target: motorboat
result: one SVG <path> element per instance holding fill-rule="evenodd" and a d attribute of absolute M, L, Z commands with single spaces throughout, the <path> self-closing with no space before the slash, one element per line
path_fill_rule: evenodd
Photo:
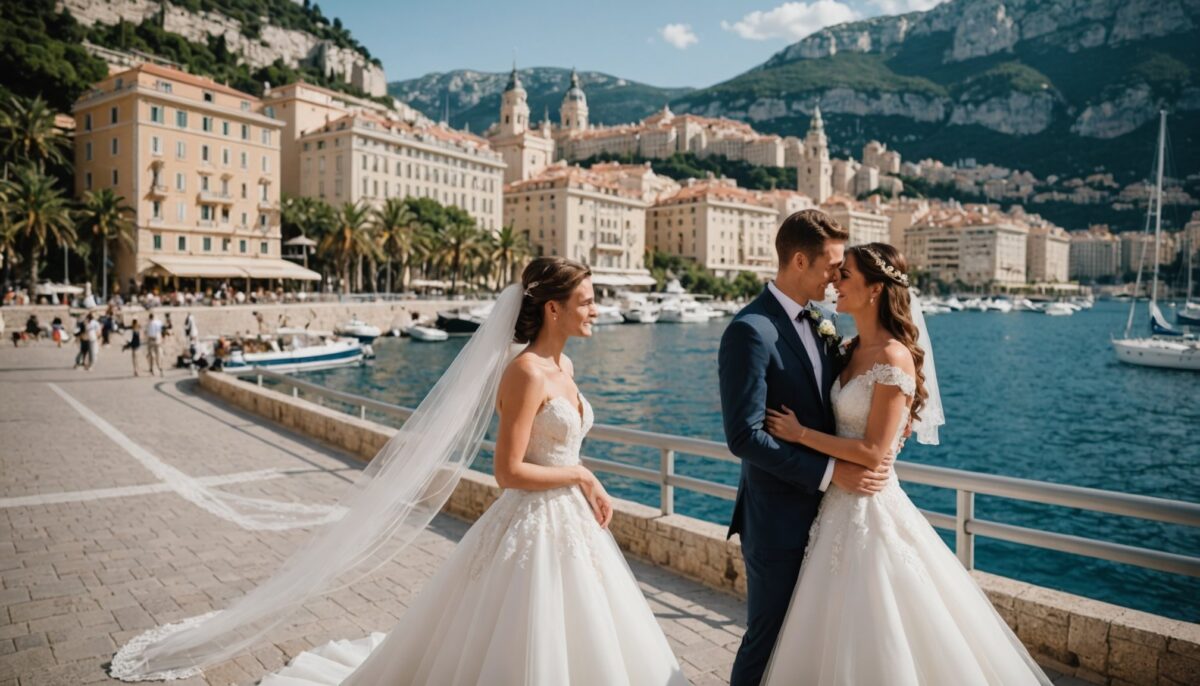
<path fill-rule="evenodd" d="M 660 310 L 657 306 L 647 302 L 633 303 L 622 310 L 622 315 L 625 322 L 635 324 L 649 324 L 656 323 L 660 317 Z"/>
<path fill-rule="evenodd" d="M 451 311 L 441 311 L 437 313 L 436 327 L 452 335 L 468 335 L 474 333 L 490 314 L 495 303 L 488 304 L 472 308 L 462 308 Z"/>
<path fill-rule="evenodd" d="M 931 315 L 948 313 L 952 311 L 949 307 L 935 299 L 921 300 L 921 312 L 926 315 Z"/>
<path fill-rule="evenodd" d="M 375 339 L 382 335 L 382 330 L 378 327 L 370 325 L 356 317 L 352 316 L 351 320 L 335 327 L 334 332 L 338 336 L 355 338 L 365 344 L 369 344 L 373 343 Z"/>
<path fill-rule="evenodd" d="M 659 318 L 659 322 L 670 323 L 699 323 L 706 322 L 713 318 L 709 309 L 696 301 L 688 300 L 674 299 L 663 302 Z"/>
<path fill-rule="evenodd" d="M 622 324 L 625 320 L 622 314 L 620 307 L 613 305 L 597 305 L 597 318 L 594 323 L 596 325 L 605 325 Z"/>
<path fill-rule="evenodd" d="M 1014 303 L 1006 298 L 995 298 L 984 302 L 988 311 L 994 311 L 1004 313 L 1011 313 L 1014 309 Z"/>
<path fill-rule="evenodd" d="M 444 330 L 432 327 L 415 324 L 405 329 L 404 333 L 409 337 L 415 341 L 428 342 L 439 342 L 448 340 L 449 334 Z"/>
<path fill-rule="evenodd" d="M 1017 298 L 1012 303 L 1013 311 L 1030 312 L 1042 312 L 1044 308 L 1044 305 L 1034 302 L 1027 298 Z"/>
<path fill-rule="evenodd" d="M 208 342 L 212 367 L 227 370 L 242 370 L 254 368 L 263 368 L 278 372 L 305 371 L 360 364 L 368 356 L 373 356 L 370 346 L 352 337 L 340 337 L 332 332 L 319 331 L 297 328 L 281 328 L 273 334 L 248 337 L 231 342 L 227 349 L 219 343 Z"/>
<path fill-rule="evenodd" d="M 1069 303 L 1063 302 L 1054 302 L 1046 305 L 1046 307 L 1042 310 L 1045 315 L 1052 316 L 1069 316 L 1074 314 L 1078 310 Z"/>
<path fill-rule="evenodd" d="M 954 312 L 960 312 L 964 310 L 964 305 L 956 296 L 952 296 L 942 301 L 942 304 Z"/>

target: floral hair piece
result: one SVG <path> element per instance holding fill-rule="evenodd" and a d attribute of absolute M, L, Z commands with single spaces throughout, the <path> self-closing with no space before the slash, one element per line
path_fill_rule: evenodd
<path fill-rule="evenodd" d="M 908 275 L 900 271 L 893 266 L 885 262 L 881 256 L 874 250 L 869 248 L 864 248 L 862 251 L 871 257 L 877 267 L 889 277 L 898 283 L 907 287 L 909 283 Z"/>
<path fill-rule="evenodd" d="M 524 291 L 524 297 L 531 297 L 533 289 L 540 285 L 540 281 L 535 281 L 530 283 Z"/>

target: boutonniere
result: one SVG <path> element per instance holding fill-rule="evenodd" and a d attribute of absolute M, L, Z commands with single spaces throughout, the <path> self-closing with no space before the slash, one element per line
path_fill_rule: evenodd
<path fill-rule="evenodd" d="M 836 359 L 840 359 L 844 352 L 843 339 L 839 334 L 833 321 L 825 316 L 819 309 L 810 308 L 809 315 L 816 325 L 816 331 L 828 353 Z"/>

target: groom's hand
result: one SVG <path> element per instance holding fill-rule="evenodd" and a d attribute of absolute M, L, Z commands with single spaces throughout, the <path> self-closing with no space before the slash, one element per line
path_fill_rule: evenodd
<path fill-rule="evenodd" d="M 872 470 L 860 465 L 843 460 L 835 460 L 832 482 L 844 491 L 866 496 L 872 496 L 882 490 L 886 484 L 890 475 L 891 461 L 887 460 L 876 470 Z"/>

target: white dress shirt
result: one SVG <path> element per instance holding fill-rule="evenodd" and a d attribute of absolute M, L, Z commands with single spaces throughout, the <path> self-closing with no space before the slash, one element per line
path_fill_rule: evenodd
<path fill-rule="evenodd" d="M 823 368 L 817 339 L 811 326 L 797 318 L 807 305 L 797 303 L 781 291 L 773 282 L 768 282 L 768 288 L 783 308 L 795 328 L 811 363 L 817 381 L 818 394 L 823 398 L 823 390 L 821 381 L 823 377 Z M 834 458 L 829 458 L 819 490 L 825 492 L 831 482 L 834 466 Z"/>

